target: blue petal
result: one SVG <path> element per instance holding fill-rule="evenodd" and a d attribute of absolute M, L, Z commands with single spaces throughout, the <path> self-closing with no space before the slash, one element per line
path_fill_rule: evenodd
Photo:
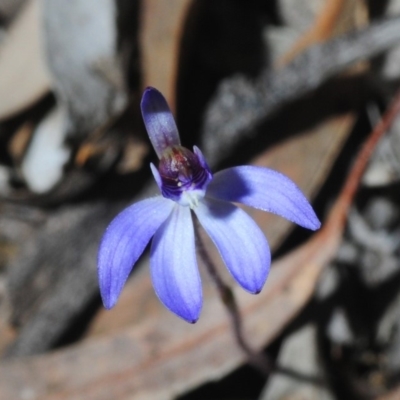
<path fill-rule="evenodd" d="M 201 165 L 204 169 L 206 169 L 211 175 L 211 170 L 201 150 L 196 146 L 194 146 L 193 149 L 194 154 L 196 154 Z"/>
<path fill-rule="evenodd" d="M 156 89 L 149 87 L 143 93 L 141 104 L 141 110 L 143 119 L 150 139 L 159 159 L 166 148 L 176 145 L 180 145 L 180 140 L 179 135 L 174 118 L 163 95 Z"/>
<path fill-rule="evenodd" d="M 167 219 L 173 208 L 174 202 L 160 196 L 153 198 L 147 199 L 132 205 L 121 212 L 110 224 L 106 230 L 100 245 L 98 257 L 98 273 L 100 290 L 104 306 L 108 309 L 112 308 L 116 303 L 127 279 L 135 263 L 142 253 L 153 235 L 163 222 Z"/>
<path fill-rule="evenodd" d="M 194 237 L 194 232 L 190 208 L 176 205 L 174 210 L 157 232 L 154 237 L 151 248 L 151 257 L 150 262 L 153 285 L 157 295 L 162 303 L 171 311 L 190 323 L 196 322 L 199 317 L 202 305 L 202 293 L 201 282 L 196 261 Z"/>
<path fill-rule="evenodd" d="M 230 272 L 239 284 L 245 289 L 251 293 L 259 293 L 261 290 L 267 278 L 271 261 L 271 257 L 269 247 L 266 238 L 255 222 L 242 210 L 230 203 L 206 198 L 194 210 L 201 224 L 212 240 L 218 249 L 222 258 Z"/>
<path fill-rule="evenodd" d="M 312 230 L 319 229 L 321 224 L 310 204 L 306 198 L 294 182 L 284 175 L 276 171 L 267 168 L 252 166 L 241 166 L 224 170 L 216 173 L 207 190 L 207 195 L 218 199 L 242 203 L 246 205 L 279 215 L 299 225 Z"/>

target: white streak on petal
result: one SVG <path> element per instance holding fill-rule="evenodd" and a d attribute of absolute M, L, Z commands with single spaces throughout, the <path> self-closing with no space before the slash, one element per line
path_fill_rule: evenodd
<path fill-rule="evenodd" d="M 159 172 L 155 165 L 152 163 L 150 163 L 150 165 L 151 171 L 155 180 L 160 191 L 162 191 L 162 180 Z"/>

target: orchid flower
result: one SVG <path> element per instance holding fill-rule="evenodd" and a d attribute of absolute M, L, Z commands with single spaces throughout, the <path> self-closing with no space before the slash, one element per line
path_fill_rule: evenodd
<path fill-rule="evenodd" d="M 260 292 L 268 276 L 271 260 L 270 250 L 264 234 L 247 213 L 231 202 L 236 202 L 279 215 L 303 227 L 313 230 L 320 228 L 320 223 L 310 204 L 300 190 L 289 178 L 274 170 L 255 166 L 242 166 L 225 169 L 213 175 L 200 149 L 195 146 L 193 152 L 181 146 L 179 135 L 173 116 L 162 94 L 154 88 L 147 88 L 142 96 L 141 107 L 142 115 L 151 142 L 159 159 L 159 166 L 149 165 L 162 195 L 146 199 L 127 207 L 110 223 L 101 241 L 98 258 L 99 285 L 104 306 L 109 309 L 115 305 L 134 265 L 152 238 L 150 254 L 150 266 L 153 285 L 158 298 L 171 311 L 191 324 L 198 320 L 202 306 L 202 287 L 196 259 L 193 213 L 212 240 L 231 275 L 246 291 L 255 294 Z"/>

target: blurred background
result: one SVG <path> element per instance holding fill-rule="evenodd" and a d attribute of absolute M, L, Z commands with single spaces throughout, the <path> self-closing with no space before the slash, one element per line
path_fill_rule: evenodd
<path fill-rule="evenodd" d="M 0 400 L 72 399 L 289 400 L 400 400 L 400 118 L 396 119 L 374 150 L 350 207 L 341 209 L 337 198 L 364 141 L 388 109 L 400 85 L 400 0 L 0 0 Z M 251 366 L 235 342 L 229 320 L 212 283 L 202 267 L 204 306 L 199 322 L 191 326 L 169 313 L 157 300 L 150 282 L 147 253 L 140 259 L 115 309 L 104 311 L 99 295 L 96 266 L 97 248 L 103 231 L 115 215 L 127 205 L 157 192 L 148 164 L 157 161 L 142 122 L 138 103 L 146 86 L 154 86 L 165 95 L 175 115 L 184 147 L 200 146 L 214 171 L 231 165 L 250 164 L 271 167 L 290 176 L 307 195 L 324 225 L 322 232 L 313 234 L 267 213 L 247 209 L 265 233 L 273 251 L 272 272 L 262 292 L 257 297 L 243 292 L 230 278 L 211 243 L 206 242 L 209 253 L 238 298 L 248 342 L 255 350 L 266 353 L 274 365 L 267 377 Z"/>

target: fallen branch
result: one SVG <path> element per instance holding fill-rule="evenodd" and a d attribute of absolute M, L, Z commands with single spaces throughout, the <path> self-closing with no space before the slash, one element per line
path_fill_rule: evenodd
<path fill-rule="evenodd" d="M 364 29 L 346 34 L 323 44 L 317 45 L 305 51 L 284 68 L 277 70 L 265 69 L 254 83 L 242 76 L 236 76 L 223 81 L 214 99 L 210 104 L 205 115 L 205 122 L 203 128 L 203 148 L 211 165 L 216 161 L 223 147 L 225 153 L 229 153 L 241 138 L 251 136 L 255 126 L 284 104 L 318 87 L 325 81 L 357 61 L 364 60 L 377 55 L 400 43 L 400 17 L 378 21 Z"/>

